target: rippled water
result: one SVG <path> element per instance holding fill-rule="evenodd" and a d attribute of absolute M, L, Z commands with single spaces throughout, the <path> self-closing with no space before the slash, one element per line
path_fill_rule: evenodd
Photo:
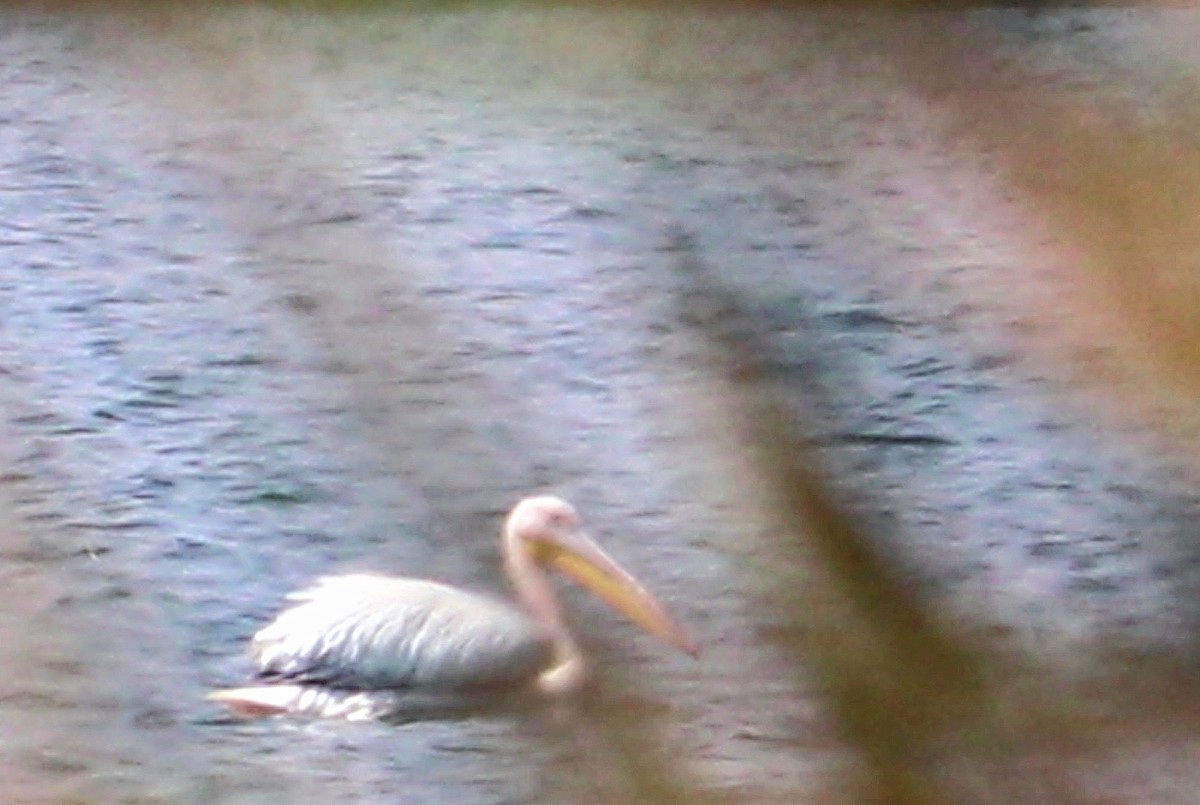
<path fill-rule="evenodd" d="M 623 667 L 640 685 L 626 705 L 662 716 L 663 742 L 713 789 L 764 802 L 838 786 L 849 760 L 816 696 L 795 692 L 792 675 L 760 637 L 773 618 L 754 604 L 757 527 L 731 443 L 700 435 L 724 414 L 703 353 L 677 324 L 675 264 L 700 258 L 755 305 L 802 370 L 817 366 L 830 388 L 796 390 L 819 413 L 818 436 L 876 499 L 927 575 L 948 588 L 994 589 L 996 611 L 1019 628 L 1092 632 L 1124 620 L 1158 636 L 1176 626 L 1148 530 L 1127 536 L 1156 514 L 1191 511 L 1183 493 L 1147 493 L 1155 472 L 1063 422 L 1004 356 L 980 361 L 944 317 L 953 293 L 910 299 L 871 260 L 898 249 L 875 227 L 907 206 L 869 211 L 897 180 L 888 166 L 906 151 L 877 133 L 899 125 L 881 100 L 825 107 L 863 140 L 848 151 L 810 126 L 803 155 L 779 137 L 799 120 L 794 106 L 775 107 L 776 128 L 756 134 L 742 91 L 763 103 L 822 70 L 855 72 L 790 18 L 745 16 L 729 37 L 743 70 L 715 95 L 698 79 L 670 73 L 681 47 L 671 18 L 633 15 L 639 35 L 621 38 L 621 15 L 427 14 L 302 20 L 280 14 L 34 17 L 7 12 L 0 22 L 0 395 L 3 405 L 0 659 L 14 671 L 0 689 L 6 801 L 253 802 L 519 802 L 562 799 L 571 787 L 555 781 L 616 750 L 579 729 L 581 714 L 536 710 L 384 725 L 230 721 L 202 695 L 248 674 L 243 643 L 289 591 L 332 569 L 375 568 L 500 589 L 495 538 L 499 514 L 522 492 L 548 487 L 575 499 L 607 545 L 676 608 L 706 648 L 702 663 L 668 655 L 577 596 L 570 598 L 601 666 Z M 581 43 L 600 36 L 589 68 L 554 74 Z M 542 48 L 495 73 L 533 31 L 547 35 Z M 480 49 L 439 58 L 458 41 Z"/>

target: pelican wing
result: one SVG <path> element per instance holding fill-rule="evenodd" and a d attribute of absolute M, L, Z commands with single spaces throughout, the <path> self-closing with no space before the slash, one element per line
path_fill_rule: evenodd
<path fill-rule="evenodd" d="M 552 651 L 548 636 L 520 611 L 497 600 L 425 580 L 362 575 L 324 577 L 313 587 L 289 596 L 299 602 L 257 633 L 250 648 L 262 678 L 321 684 L 345 689 L 424 688 L 459 688 L 526 682 L 551 663 Z"/>

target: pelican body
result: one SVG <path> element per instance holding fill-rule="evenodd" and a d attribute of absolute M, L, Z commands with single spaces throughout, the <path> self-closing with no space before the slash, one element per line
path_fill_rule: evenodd
<path fill-rule="evenodd" d="M 216 691 L 209 696 L 245 716 L 290 712 L 355 718 L 377 716 L 413 692 L 440 694 L 528 688 L 550 696 L 573 693 L 586 679 L 585 660 L 562 618 L 557 599 L 543 568 L 553 567 L 564 572 L 655 637 L 694 656 L 698 649 L 658 601 L 584 533 L 574 507 L 557 497 L 528 497 L 515 506 L 505 522 L 502 545 L 506 572 L 513 583 L 519 606 L 428 580 L 361 574 L 324 577 L 314 586 L 288 596 L 297 603 L 252 637 L 251 652 L 261 685 Z"/>

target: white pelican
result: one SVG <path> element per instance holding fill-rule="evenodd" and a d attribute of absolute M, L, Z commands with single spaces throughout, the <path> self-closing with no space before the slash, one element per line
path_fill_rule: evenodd
<path fill-rule="evenodd" d="M 586 536 L 574 507 L 557 497 L 543 496 L 524 498 L 510 512 L 503 530 L 504 565 L 521 607 L 428 580 L 367 575 L 346 575 L 321 578 L 315 586 L 288 596 L 299 604 L 285 611 L 252 638 L 251 651 L 262 685 L 215 691 L 208 696 L 244 716 L 288 713 L 365 718 L 381 714 L 411 692 L 456 694 L 498 689 L 527 688 L 549 695 L 569 694 L 579 688 L 586 676 L 585 661 L 562 618 L 556 595 L 542 567 L 552 566 L 564 572 L 655 637 L 696 657 L 696 646 L 650 593 Z"/>

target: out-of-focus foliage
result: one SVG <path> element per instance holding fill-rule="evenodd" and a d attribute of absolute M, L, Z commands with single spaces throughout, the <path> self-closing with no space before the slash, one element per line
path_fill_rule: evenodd
<path fill-rule="evenodd" d="M 1200 114 L 1194 101 L 1200 92 L 1200 78 L 1182 64 L 1172 71 L 1169 62 L 1147 71 L 1146 81 L 1156 93 L 1150 98 L 1126 99 L 1127 89 L 1115 87 L 1109 98 L 1085 91 L 1067 95 L 1031 70 L 1023 80 L 1012 78 L 1018 70 L 1002 50 L 1013 46 L 984 26 L 931 26 L 898 17 L 889 55 L 908 87 L 944 113 L 946 128 L 969 149 L 994 154 L 1007 182 L 1020 189 L 1064 254 L 1055 279 L 1032 274 L 1045 268 L 1018 266 L 1011 286 L 1055 284 L 1062 292 L 1026 300 L 1055 324 L 1042 344 L 1064 376 L 1108 392 L 1111 400 L 1139 415 L 1173 416 L 1176 437 L 1199 424 L 1192 401 L 1200 391 Z M 1098 337 L 1104 341 L 1096 351 L 1078 345 Z M 1098 71 L 1096 83 L 1103 86 L 1109 76 Z"/>

